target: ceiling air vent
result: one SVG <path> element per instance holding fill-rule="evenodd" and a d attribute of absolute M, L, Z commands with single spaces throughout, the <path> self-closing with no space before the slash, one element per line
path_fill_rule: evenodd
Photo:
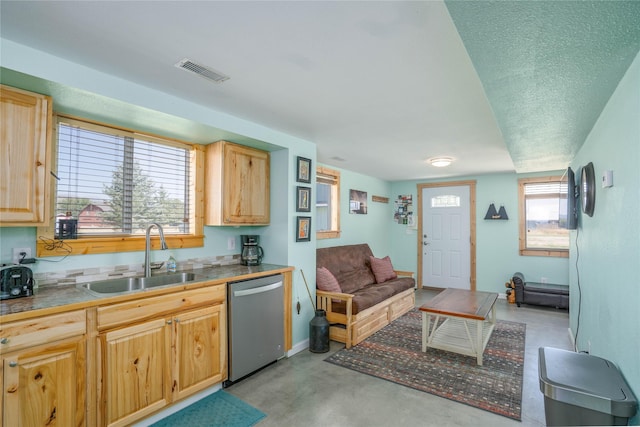
<path fill-rule="evenodd" d="M 177 67 L 196 74 L 200 76 L 216 83 L 221 83 L 229 79 L 230 77 L 223 74 L 212 69 L 196 63 L 186 58 L 175 64 L 176 68 Z"/>

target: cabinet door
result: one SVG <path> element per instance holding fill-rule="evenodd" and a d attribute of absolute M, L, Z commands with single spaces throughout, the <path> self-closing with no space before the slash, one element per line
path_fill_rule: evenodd
<path fill-rule="evenodd" d="M 103 334 L 100 338 L 103 349 L 103 389 L 101 393 L 101 405 L 103 417 L 101 424 L 111 426 L 127 425 L 167 405 L 170 400 L 169 392 L 170 374 L 170 322 L 165 319 L 157 319 Z"/>
<path fill-rule="evenodd" d="M 270 156 L 268 152 L 224 141 L 219 141 L 206 146 L 206 204 L 205 221 L 206 225 L 268 225 L 270 218 Z"/>
<path fill-rule="evenodd" d="M 174 401 L 180 399 L 197 391 L 222 381 L 226 378 L 226 311 L 224 303 L 215 306 L 183 313 L 174 317 L 174 323 L 175 354 L 173 368 L 174 375 L 173 390 Z"/>
<path fill-rule="evenodd" d="M 3 382 L 3 425 L 24 427 L 33 426 L 85 426 L 85 356 L 85 344 L 83 338 L 74 341 L 29 349 L 7 355 L 2 358 Z"/>
<path fill-rule="evenodd" d="M 223 215 L 225 223 L 256 224 L 268 224 L 270 219 L 269 212 L 269 153 L 233 144 L 226 144 L 224 152 L 224 166 L 225 172 L 223 196 Z"/>
<path fill-rule="evenodd" d="M 35 94 L 1 85 L 0 108 L 0 147 L 0 222 L 3 226 L 20 225 L 48 225 L 49 219 L 48 211 L 49 189 L 49 173 L 51 152 L 49 128 L 52 114 L 50 97 Z"/>

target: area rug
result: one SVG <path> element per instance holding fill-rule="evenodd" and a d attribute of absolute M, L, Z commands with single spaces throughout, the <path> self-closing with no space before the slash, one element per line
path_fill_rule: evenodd
<path fill-rule="evenodd" d="M 478 366 L 476 358 L 436 349 L 427 349 L 427 353 L 421 352 L 422 314 L 418 309 L 413 309 L 356 346 L 338 351 L 325 360 L 330 363 L 475 407 L 521 421 L 522 390 L 526 324 L 498 320 L 483 356 L 483 366 Z"/>
<path fill-rule="evenodd" d="M 240 399 L 222 390 L 220 390 L 152 425 L 152 427 L 188 427 L 249 427 L 254 425 L 267 415 L 246 403 Z"/>

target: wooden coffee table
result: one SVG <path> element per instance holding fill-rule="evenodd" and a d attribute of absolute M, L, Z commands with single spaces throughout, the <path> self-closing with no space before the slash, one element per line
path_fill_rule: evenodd
<path fill-rule="evenodd" d="M 495 303 L 498 297 L 497 293 L 464 290 L 460 289 L 447 288 L 418 309 L 422 312 L 422 351 L 426 352 L 429 347 L 476 357 L 478 366 L 483 364 L 483 353 L 496 323 L 495 308 Z M 435 316 L 435 320 L 431 323 L 431 316 Z M 445 320 L 440 323 L 441 317 Z"/>

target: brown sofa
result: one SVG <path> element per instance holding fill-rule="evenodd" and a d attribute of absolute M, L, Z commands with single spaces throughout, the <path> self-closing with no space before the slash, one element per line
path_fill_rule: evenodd
<path fill-rule="evenodd" d="M 345 343 L 347 349 L 357 344 L 411 309 L 415 306 L 415 282 L 412 272 L 394 270 L 397 276 L 378 284 L 371 263 L 372 252 L 367 243 L 316 249 L 316 268 L 324 267 L 336 278 L 341 292 L 332 292 L 316 289 L 317 308 L 325 310 L 330 324 L 330 339 Z"/>

